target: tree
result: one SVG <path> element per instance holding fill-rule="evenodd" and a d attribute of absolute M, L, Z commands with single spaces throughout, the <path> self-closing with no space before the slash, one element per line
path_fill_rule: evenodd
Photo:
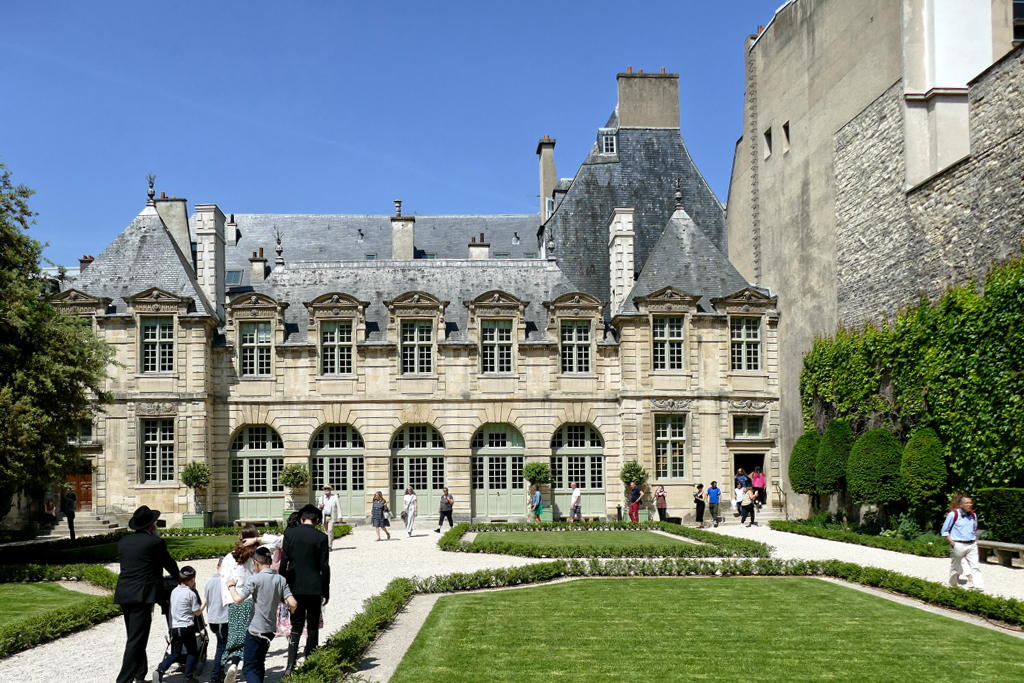
<path fill-rule="evenodd" d="M 902 499 L 903 490 L 900 469 L 902 454 L 898 439 L 888 429 L 881 428 L 867 431 L 854 444 L 848 460 L 846 477 L 850 496 L 855 504 L 877 504 L 881 508 Z"/>
<path fill-rule="evenodd" d="M 824 434 L 821 438 L 815 468 L 815 477 L 818 493 L 826 495 L 841 491 L 844 487 L 847 468 L 847 463 L 854 441 L 853 433 L 848 423 L 842 420 L 832 420 L 828 425 Z"/>
<path fill-rule="evenodd" d="M 42 245 L 24 233 L 34 222 L 27 200 L 34 192 L 23 185 L 14 186 L 6 165 L 0 163 L 0 507 L 8 500 L 0 515 L 8 512 L 10 496 L 19 490 L 35 493 L 87 465 L 75 438 L 80 424 L 93 418 L 97 403 L 108 399 L 102 388 L 107 364 L 113 360 L 113 351 L 87 327 L 55 309 L 46 299 L 47 283 L 40 266 Z"/>
<path fill-rule="evenodd" d="M 631 460 L 625 462 L 620 472 L 620 479 L 626 484 L 634 482 L 642 488 L 647 481 L 648 475 L 646 469 L 635 460 Z"/>
<path fill-rule="evenodd" d="M 900 471 L 905 494 L 908 502 L 915 513 L 925 523 L 942 511 L 944 494 L 948 476 L 945 462 L 943 445 L 933 429 L 925 428 L 914 432 L 903 451 Z"/>
<path fill-rule="evenodd" d="M 813 495 L 817 493 L 817 485 L 815 477 L 816 464 L 820 445 L 820 436 L 816 430 L 812 429 L 797 438 L 790 456 L 788 470 L 790 484 L 794 492 L 807 495 Z"/>

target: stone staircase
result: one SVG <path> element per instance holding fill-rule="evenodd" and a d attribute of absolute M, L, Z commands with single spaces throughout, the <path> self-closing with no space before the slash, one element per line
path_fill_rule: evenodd
<path fill-rule="evenodd" d="M 127 528 L 120 525 L 113 515 L 100 516 L 90 511 L 81 511 L 76 514 L 75 523 L 76 537 L 101 535 Z M 64 516 L 60 514 L 60 518 L 53 528 L 45 535 L 36 537 L 36 541 L 54 540 L 71 537 Z"/>
<path fill-rule="evenodd" d="M 766 526 L 769 521 L 776 520 L 786 520 L 785 512 L 779 507 L 768 505 L 764 505 L 760 511 L 756 511 L 755 516 L 756 523 L 760 526 Z M 741 517 L 735 510 L 734 506 L 722 511 L 725 520 L 724 524 L 729 525 L 739 525 Z"/>

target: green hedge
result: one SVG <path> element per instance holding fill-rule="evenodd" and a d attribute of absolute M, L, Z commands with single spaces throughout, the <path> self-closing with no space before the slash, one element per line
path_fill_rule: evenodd
<path fill-rule="evenodd" d="M 847 472 L 847 462 L 854 443 L 854 436 L 848 423 L 842 420 L 832 420 L 821 439 L 815 469 L 815 477 L 818 493 L 829 494 L 842 490 L 844 485 Z"/>
<path fill-rule="evenodd" d="M 902 453 L 900 472 L 906 497 L 911 506 L 916 508 L 924 506 L 933 501 L 942 494 L 947 482 L 947 471 L 943 456 L 943 448 L 941 442 L 933 429 L 925 428 L 914 431 Z"/>
<path fill-rule="evenodd" d="M 788 470 L 790 484 L 794 492 L 807 495 L 813 495 L 817 493 L 817 484 L 815 474 L 816 465 L 820 443 L 820 436 L 814 428 L 799 436 L 794 444 L 789 461 Z"/>
<path fill-rule="evenodd" d="M 864 546 L 877 548 L 926 557 L 949 557 L 949 546 L 945 543 L 930 544 L 914 541 L 908 541 L 898 538 L 860 534 L 852 531 L 846 531 L 827 529 L 808 525 L 798 522 L 790 522 L 778 520 L 769 521 L 769 526 L 774 530 Z"/>
<path fill-rule="evenodd" d="M 121 611 L 119 607 L 113 604 L 111 596 L 99 596 L 73 606 L 49 611 L 0 628 L 0 659 L 67 635 L 73 632 L 102 622 L 119 615 Z M 8 565 L 0 567 L 0 583 L 56 581 L 78 580 L 86 581 L 111 591 L 116 584 L 117 574 L 97 565 L 79 564 L 75 565 Z"/>
<path fill-rule="evenodd" d="M 902 480 L 900 474 L 902 451 L 898 440 L 889 430 L 881 428 L 871 430 L 860 436 L 854 444 L 848 460 L 846 477 L 848 490 L 854 503 L 862 504 L 885 505 L 902 500 Z"/>
<path fill-rule="evenodd" d="M 762 543 L 703 531 L 665 522 L 649 521 L 636 526 L 629 522 L 591 522 L 574 524 L 571 530 L 610 530 L 619 531 L 658 530 L 702 543 L 703 545 L 681 545 L 677 548 L 645 546 L 641 544 L 631 547 L 597 549 L 584 545 L 577 545 L 543 548 L 516 542 L 511 534 L 507 540 L 490 541 L 485 548 L 461 540 L 464 535 L 471 532 L 497 534 L 513 532 L 552 533 L 570 530 L 566 523 L 533 524 L 527 523 L 493 524 L 458 524 L 443 535 L 438 545 L 443 551 L 457 552 L 503 554 L 527 557 L 666 557 L 768 557 L 772 548 Z"/>
<path fill-rule="evenodd" d="M 979 523 L 988 533 L 991 540 L 1020 544 L 1024 544 L 1024 488 L 987 488 L 976 491 L 972 497 L 979 517 Z"/>

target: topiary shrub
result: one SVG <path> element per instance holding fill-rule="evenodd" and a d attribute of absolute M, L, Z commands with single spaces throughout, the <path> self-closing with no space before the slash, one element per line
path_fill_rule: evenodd
<path fill-rule="evenodd" d="M 791 451 L 788 468 L 788 474 L 791 487 L 798 494 L 813 495 L 817 493 L 817 486 L 815 476 L 816 465 L 820 443 L 820 435 L 813 429 L 798 437 Z"/>
<path fill-rule="evenodd" d="M 304 488 L 310 481 L 310 475 L 309 471 L 305 465 L 296 463 L 287 465 L 283 468 L 279 477 L 279 482 L 284 486 L 291 488 Z"/>
<path fill-rule="evenodd" d="M 820 441 L 815 468 L 815 479 L 818 493 L 829 494 L 843 490 L 847 471 L 847 462 L 855 440 L 851 429 L 848 423 L 842 420 L 832 420 L 828 425 L 825 432 Z"/>
<path fill-rule="evenodd" d="M 906 498 L 911 507 L 923 513 L 920 517 L 931 517 L 933 511 L 941 507 L 939 500 L 943 495 L 947 480 L 947 471 L 944 459 L 944 450 L 942 444 L 934 430 L 926 428 L 914 432 L 903 451 L 900 471 Z"/>
<path fill-rule="evenodd" d="M 847 464 L 846 480 L 849 493 L 854 503 L 884 506 L 902 499 L 902 480 L 900 474 L 902 452 L 897 438 L 887 429 L 881 428 L 868 431 L 858 439 L 853 446 Z"/>
<path fill-rule="evenodd" d="M 524 478 L 532 485 L 537 485 L 549 483 L 553 480 L 549 463 L 537 462 L 530 462 L 525 465 L 523 471 Z"/>
<path fill-rule="evenodd" d="M 625 462 L 620 472 L 620 479 L 626 484 L 634 482 L 641 487 L 646 483 L 649 475 L 644 467 L 635 460 L 631 460 Z"/>
<path fill-rule="evenodd" d="M 988 531 L 990 540 L 1012 543 L 1024 544 L 1024 488 L 980 488 L 973 496 L 974 505 L 979 518 L 979 525 Z"/>

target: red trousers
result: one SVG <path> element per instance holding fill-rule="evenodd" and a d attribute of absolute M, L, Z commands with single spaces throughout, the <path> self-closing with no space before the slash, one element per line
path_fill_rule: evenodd
<path fill-rule="evenodd" d="M 629 512 L 628 512 L 630 520 L 635 523 L 639 523 L 639 514 L 640 502 L 635 502 L 629 504 Z"/>

